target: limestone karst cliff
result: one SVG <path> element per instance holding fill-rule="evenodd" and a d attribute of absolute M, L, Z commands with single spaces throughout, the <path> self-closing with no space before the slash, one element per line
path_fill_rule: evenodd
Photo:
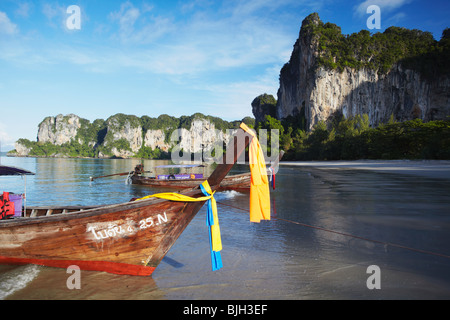
<path fill-rule="evenodd" d="M 368 114 L 371 127 L 387 122 L 392 114 L 397 122 L 418 118 L 426 121 L 444 119 L 450 114 L 450 79 L 448 71 L 449 41 L 447 29 L 440 42 L 434 40 L 430 33 L 393 27 L 372 36 L 366 29 L 355 35 L 346 36 L 342 35 L 338 26 L 328 23 L 324 24 L 317 14 L 312 14 L 303 21 L 299 37 L 294 46 L 290 61 L 281 69 L 276 112 L 276 118 L 281 119 L 291 116 L 304 116 L 306 120 L 306 129 L 310 130 L 321 120 L 326 121 L 331 115 L 339 113 L 347 117 Z M 442 59 L 444 66 L 438 65 Z M 428 52 L 427 46 L 431 48 Z"/>
<path fill-rule="evenodd" d="M 49 142 L 56 145 L 61 145 L 69 142 L 75 138 L 77 134 L 78 130 L 81 126 L 79 117 L 73 114 L 71 114 L 64 116 L 61 114 L 54 117 L 46 117 L 40 124 L 38 128 L 37 140 L 43 142 Z"/>
<path fill-rule="evenodd" d="M 164 154 L 168 155 L 169 151 L 175 146 L 184 151 L 192 154 L 214 149 L 216 144 L 227 142 L 230 136 L 239 125 L 240 121 L 229 122 L 213 117 L 200 114 L 178 118 L 163 115 L 157 118 L 151 118 L 144 116 L 140 118 L 133 115 L 117 114 L 110 117 L 106 120 L 98 119 L 91 123 L 90 121 L 73 114 L 46 117 L 39 125 L 38 130 L 37 141 L 33 142 L 26 139 L 19 139 L 16 143 L 16 150 L 10 155 L 23 156 L 76 157 L 95 157 L 104 158 L 117 157 L 121 158 L 140 157 L 153 157 L 157 158 Z M 252 119 L 244 120 L 251 124 Z"/>

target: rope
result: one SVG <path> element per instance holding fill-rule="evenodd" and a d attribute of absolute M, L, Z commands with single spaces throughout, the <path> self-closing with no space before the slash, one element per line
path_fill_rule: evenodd
<path fill-rule="evenodd" d="M 381 244 L 385 246 L 389 246 L 403 249 L 420 253 L 442 257 L 450 259 L 450 256 L 443 254 L 434 252 L 410 247 L 394 243 L 371 239 L 347 233 L 345 233 L 325 228 L 306 224 L 304 223 L 276 217 L 272 217 L 273 220 L 277 220 L 286 222 L 322 231 L 336 234 L 344 236 L 362 240 L 375 243 Z M 232 205 L 226 204 L 222 202 L 216 201 L 218 204 L 234 208 L 243 211 L 249 211 Z"/>

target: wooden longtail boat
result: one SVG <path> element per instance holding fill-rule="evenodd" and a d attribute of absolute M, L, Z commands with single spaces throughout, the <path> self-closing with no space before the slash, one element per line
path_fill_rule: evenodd
<path fill-rule="evenodd" d="M 144 200 L 128 202 L 114 205 L 90 207 L 44 208 L 29 207 L 25 212 L 24 217 L 0 221 L 0 264 L 34 264 L 52 267 L 67 268 L 73 264 L 83 270 L 104 271 L 109 273 L 148 276 L 152 273 L 183 231 L 205 202 L 180 202 L 152 198 Z M 212 190 L 217 190 L 220 184 L 245 148 L 251 137 L 241 129 L 234 136 L 234 147 L 226 153 L 233 152 L 233 156 L 227 155 L 224 159 L 234 159 L 233 163 L 219 164 L 208 179 Z M 198 185 L 194 189 L 186 190 L 181 193 L 194 198 L 204 196 Z M 237 140 L 244 141 L 238 149 Z"/>
<path fill-rule="evenodd" d="M 130 177 L 132 184 L 141 185 L 158 188 L 183 189 L 191 188 L 200 184 L 207 179 L 206 178 L 184 179 L 158 179 L 154 177 L 150 177 L 138 175 L 133 175 Z M 227 176 L 223 179 L 220 185 L 219 190 L 249 190 L 250 186 L 251 174 L 249 173 L 244 173 L 240 174 Z"/>
<path fill-rule="evenodd" d="M 195 187 L 202 183 L 206 179 L 202 177 L 188 178 L 190 174 L 177 176 L 178 175 L 171 175 L 174 179 L 163 175 L 164 179 L 153 177 L 144 176 L 140 174 L 141 170 L 136 170 L 129 175 L 132 184 L 150 186 L 148 187 L 162 188 L 183 189 Z M 232 175 L 229 175 L 224 178 L 220 184 L 219 191 L 226 190 L 249 191 L 250 189 L 251 176 L 250 172 Z M 284 154 L 284 151 L 280 151 L 278 159 L 272 164 L 271 169 L 276 167 Z M 160 166 L 169 168 L 173 166 Z"/>

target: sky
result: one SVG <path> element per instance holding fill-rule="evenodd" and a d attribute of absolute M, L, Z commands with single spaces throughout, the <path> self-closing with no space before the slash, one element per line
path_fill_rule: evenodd
<path fill-rule="evenodd" d="M 198 112 L 231 121 L 252 116 L 251 103 L 259 94 L 268 93 L 277 98 L 280 69 L 288 62 L 304 18 L 313 12 L 317 12 L 322 21 L 336 23 L 345 35 L 369 28 L 367 21 L 373 16 L 374 11 L 366 12 L 370 4 L 380 7 L 380 29 L 370 29 L 371 33 L 382 32 L 392 25 L 431 32 L 438 41 L 444 29 L 450 26 L 450 1 L 394 0 L 339 1 L 319 0 L 199 0 L 183 1 L 121 0 L 0 0 L 0 133 L 1 151 L 14 150 L 14 142 L 23 137 L 36 142 L 38 125 L 45 117 L 72 113 L 89 120 L 104 119 L 118 113 L 155 117 L 166 114 L 177 117 Z"/>

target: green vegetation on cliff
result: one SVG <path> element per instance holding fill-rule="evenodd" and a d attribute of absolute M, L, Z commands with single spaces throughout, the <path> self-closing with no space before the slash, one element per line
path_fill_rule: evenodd
<path fill-rule="evenodd" d="M 70 157 L 96 157 L 98 154 L 95 149 L 86 144 L 81 144 L 73 139 L 71 142 L 60 145 L 55 145 L 49 142 L 41 143 L 35 141 L 31 141 L 27 139 L 20 139 L 16 142 L 30 149 L 28 156 L 33 157 L 57 157 L 61 156 Z M 9 153 L 11 156 L 16 154 L 15 150 Z"/>
<path fill-rule="evenodd" d="M 281 121 L 267 115 L 264 122 L 258 123 L 257 129 L 279 129 L 280 149 L 285 150 L 284 160 L 343 160 L 378 159 L 450 159 L 450 119 L 425 122 L 419 119 L 402 122 L 394 122 L 393 118 L 387 123 L 374 128 L 369 127 L 368 115 L 354 117 L 347 119 L 341 115 L 336 117 L 327 124 L 321 120 L 310 133 L 301 129 L 296 118 L 292 117 Z"/>
<path fill-rule="evenodd" d="M 329 73 L 346 72 L 356 77 L 357 70 L 372 71 L 379 74 L 379 81 L 398 65 L 400 78 L 407 74 L 401 70 L 415 70 L 426 84 L 443 85 L 437 90 L 444 93 L 450 76 L 450 29 L 444 29 L 440 41 L 435 40 L 431 33 L 403 28 L 391 27 L 382 32 L 371 34 L 367 29 L 350 35 L 343 35 L 340 27 L 332 23 L 323 23 L 316 12 L 304 19 L 301 30 L 290 59 L 282 68 L 280 74 L 280 91 L 282 99 L 280 104 L 272 102 L 272 106 L 277 106 L 285 114 L 293 114 L 283 119 L 278 119 L 275 107 L 265 110 L 259 107 L 260 103 L 252 104 L 257 123 L 256 129 L 278 129 L 280 148 L 286 152 L 284 159 L 295 160 L 339 160 L 366 159 L 450 159 L 450 116 L 443 120 L 446 115 L 445 94 L 423 98 L 440 100 L 429 105 L 442 113 L 437 117 L 423 117 L 427 119 L 442 119 L 425 123 L 418 119 L 398 123 L 393 121 L 397 114 L 393 115 L 392 120 L 375 128 L 369 126 L 369 116 L 361 114 L 347 119 L 338 111 L 327 123 L 319 121 L 311 131 L 305 127 L 305 123 L 315 123 L 316 119 L 307 119 L 312 114 L 305 108 L 315 109 L 316 116 L 327 115 L 328 102 L 319 100 L 328 93 L 328 84 L 332 87 L 333 83 L 326 83 L 327 87 L 317 88 L 313 77 L 321 77 L 322 73 L 317 73 L 317 68 L 322 67 Z M 410 114 L 398 118 L 407 119 L 422 117 L 420 108 L 412 102 L 392 102 L 396 99 L 374 96 L 373 100 L 382 99 L 386 106 L 396 103 L 396 110 L 411 108 Z M 383 88 L 379 90 L 368 91 L 367 100 L 371 100 L 371 94 L 385 94 L 390 97 L 392 91 L 398 89 L 400 101 L 410 99 L 410 93 L 402 88 L 410 85 L 405 81 L 400 81 L 402 87 Z M 352 113 L 363 112 L 376 113 L 380 110 L 359 109 L 355 104 L 363 104 L 366 100 L 353 97 L 359 91 L 353 91 L 344 98 L 342 107 L 352 105 L 357 107 Z M 336 83 L 336 93 L 331 93 L 329 98 L 338 101 L 339 94 L 344 92 L 340 83 Z M 308 104 L 304 102 L 312 96 L 311 91 L 318 94 L 316 99 Z M 310 82 L 313 86 L 303 85 Z M 366 106 L 376 106 L 372 103 Z"/>
<path fill-rule="evenodd" d="M 26 139 L 19 139 L 17 143 L 30 150 L 27 156 L 44 157 L 114 157 L 113 149 L 132 152 L 130 143 L 127 139 L 115 137 L 115 134 L 123 130 L 134 129 L 141 129 L 143 142 L 148 130 L 162 130 L 165 138 L 165 142 L 169 143 L 171 134 L 175 129 L 184 128 L 189 130 L 193 121 L 197 119 L 204 119 L 214 124 L 217 130 L 233 129 L 238 128 L 240 123 L 244 122 L 251 127 L 254 127 L 255 121 L 253 118 L 247 117 L 240 121 L 227 122 L 217 117 L 208 116 L 198 113 L 191 116 L 183 116 L 179 118 L 173 117 L 165 114 L 155 118 L 147 116 L 138 117 L 134 115 L 128 115 L 120 113 L 110 117 L 106 120 L 98 119 L 91 123 L 89 120 L 79 118 L 80 126 L 75 137 L 69 142 L 60 145 L 56 145 L 49 142 L 42 142 L 30 141 Z M 163 159 L 168 158 L 169 154 L 157 148 L 153 149 L 143 145 L 138 152 L 134 153 L 134 157 L 140 158 Z M 49 116 L 38 125 L 41 126 L 48 124 Z M 56 133 L 57 129 L 53 124 L 50 124 L 52 132 Z M 11 151 L 9 155 L 16 155 L 18 151 Z M 64 122 L 67 117 L 62 117 Z"/>
<path fill-rule="evenodd" d="M 319 57 L 317 62 L 319 66 L 324 66 L 329 69 L 336 69 L 340 71 L 347 67 L 357 70 L 363 68 L 377 70 L 381 74 L 387 73 L 395 63 L 400 63 L 406 68 L 416 70 L 426 77 L 430 78 L 450 73 L 450 28 L 444 30 L 440 41 L 436 41 L 431 33 L 413 29 L 414 30 L 398 27 L 389 27 L 383 33 L 379 32 L 372 35 L 367 29 L 350 35 L 342 35 L 340 27 L 330 22 L 324 23 L 319 19 L 317 14 L 312 14 L 304 20 L 308 23 L 303 25 L 302 30 L 318 40 Z"/>

